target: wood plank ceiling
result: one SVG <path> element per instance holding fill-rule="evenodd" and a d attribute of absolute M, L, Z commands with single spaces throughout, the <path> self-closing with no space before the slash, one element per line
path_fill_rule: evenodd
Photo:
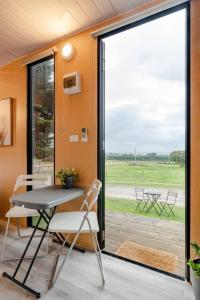
<path fill-rule="evenodd" d="M 4 65 L 17 58 L 44 46 L 61 37 L 109 18 L 115 16 L 128 10 L 136 7 L 148 1 L 146 0 L 0 0 L 0 65 Z"/>

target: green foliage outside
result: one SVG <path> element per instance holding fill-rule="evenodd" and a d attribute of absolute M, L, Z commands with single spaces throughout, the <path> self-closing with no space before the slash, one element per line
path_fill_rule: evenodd
<path fill-rule="evenodd" d="M 178 150 L 180 151 L 174 151 L 170 153 L 170 161 L 173 162 L 174 162 L 182 166 L 182 168 L 185 164 L 185 151 L 182 151 Z"/>
<path fill-rule="evenodd" d="M 110 153 L 106 154 L 106 160 L 127 161 L 147 161 L 154 161 L 165 162 L 169 162 L 170 160 L 170 156 L 168 155 L 160 155 L 156 153 L 152 152 L 154 153 L 149 153 L 145 155 L 129 153 L 120 154 Z"/>
<path fill-rule="evenodd" d="M 53 161 L 54 151 L 54 81 L 52 80 L 53 70 L 53 65 L 51 60 L 39 64 L 34 67 L 34 84 L 33 88 L 34 100 L 34 107 L 33 107 L 35 128 L 34 133 L 34 155 L 36 159 L 49 161 Z"/>
<path fill-rule="evenodd" d="M 186 165 L 185 164 L 185 151 L 181 150 L 175 150 L 177 151 L 173 151 L 169 154 L 158 154 L 155 152 L 148 153 L 144 155 L 133 153 L 121 153 L 123 154 L 115 153 L 107 153 L 106 156 L 106 160 L 126 161 L 133 162 L 164 162 L 168 163 L 173 162 L 182 166 Z"/>
<path fill-rule="evenodd" d="M 132 162 L 118 161 L 106 161 L 106 185 L 110 185 L 114 187 L 115 185 L 132 186 L 134 191 L 134 187 L 138 187 L 151 188 L 158 190 L 162 188 L 168 190 L 184 189 L 185 173 L 185 169 L 180 164 L 176 163 L 150 162 Z M 129 213 L 135 215 L 142 215 L 142 216 L 155 218 L 164 219 L 171 221 L 176 221 L 181 223 L 185 222 L 185 207 L 174 207 L 174 215 L 169 217 L 165 215 L 159 216 L 154 209 L 148 212 L 148 213 L 136 211 L 135 210 L 137 203 L 135 199 L 129 200 L 122 198 L 114 197 L 106 197 L 106 210 L 114 212 Z"/>
<path fill-rule="evenodd" d="M 174 212 L 175 216 L 173 216 L 167 217 L 167 216 L 163 214 L 164 215 L 159 216 L 155 210 L 153 209 L 147 213 L 143 212 L 135 211 L 136 205 L 137 207 L 137 202 L 134 200 L 127 200 L 123 198 L 116 198 L 106 197 L 105 206 L 107 211 L 113 212 L 126 213 L 132 214 L 133 216 L 137 215 L 144 216 L 150 218 L 157 218 L 170 221 L 178 221 L 176 222 L 184 223 L 185 219 L 185 209 L 181 207 L 176 207 L 174 208 Z"/>
<path fill-rule="evenodd" d="M 54 141 L 54 133 L 53 135 L 54 130 L 54 126 L 53 115 L 49 110 L 47 107 L 41 106 L 39 105 L 34 107 L 35 115 L 34 113 L 36 127 L 35 138 L 35 154 L 36 158 L 41 159 L 43 159 L 52 160 L 54 152 L 54 147 L 53 149 Z"/>
<path fill-rule="evenodd" d="M 143 163 L 139 162 L 135 164 L 134 162 L 128 163 L 129 162 L 106 161 L 106 183 L 114 185 L 124 185 L 136 187 L 151 187 L 155 188 L 178 189 L 184 189 L 185 173 L 185 169 L 178 164 L 172 163 L 145 162 Z"/>

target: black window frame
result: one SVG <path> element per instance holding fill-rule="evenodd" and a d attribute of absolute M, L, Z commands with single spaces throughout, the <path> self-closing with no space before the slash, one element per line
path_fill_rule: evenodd
<path fill-rule="evenodd" d="M 100 229 L 99 236 L 98 235 L 100 246 L 104 253 L 117 258 L 142 266 L 178 279 L 190 281 L 190 270 L 187 262 L 190 257 L 190 237 L 191 219 L 190 215 L 191 211 L 190 198 L 190 182 L 191 172 L 190 167 L 191 145 L 190 136 L 191 138 L 191 131 L 190 127 L 191 121 L 190 101 L 191 87 L 191 73 L 190 69 L 191 61 L 191 43 L 190 39 L 191 35 L 190 23 L 190 2 L 186 2 L 181 4 L 154 14 L 132 23 L 110 31 L 99 36 L 98 37 L 98 57 L 97 61 L 98 65 L 98 103 L 97 116 L 98 120 L 97 129 L 98 141 L 97 148 L 98 178 L 102 181 L 103 185 L 98 201 L 98 217 Z M 113 35 L 155 20 L 162 17 L 179 11 L 186 8 L 186 50 L 185 48 L 186 56 L 186 76 L 185 80 L 186 86 L 186 104 L 185 110 L 186 114 L 185 119 L 186 123 L 185 138 L 186 162 L 185 167 L 185 193 L 186 197 L 185 206 L 185 277 L 159 270 L 151 267 L 119 256 L 103 250 L 105 247 L 105 192 L 104 188 L 105 184 L 105 131 L 105 111 L 104 109 L 105 105 L 104 100 L 105 86 L 103 73 L 104 71 L 104 66 L 103 39 Z"/>
<path fill-rule="evenodd" d="M 33 107 L 32 102 L 33 104 L 32 93 L 32 77 L 31 68 L 36 65 L 49 60 L 53 58 L 54 64 L 54 114 L 54 171 L 54 175 L 53 182 L 55 182 L 55 157 L 56 153 L 55 144 L 55 55 L 53 54 L 51 55 L 50 55 L 35 61 L 27 65 L 27 174 L 32 174 L 33 169 L 32 168 L 33 164 L 33 160 L 32 145 L 33 147 L 32 140 L 33 136 L 32 131 L 33 111 Z M 28 217 L 30 218 L 27 218 L 27 223 L 29 227 L 33 227 L 33 224 L 32 217 Z M 31 187 L 28 187 L 27 190 L 31 190 Z"/>

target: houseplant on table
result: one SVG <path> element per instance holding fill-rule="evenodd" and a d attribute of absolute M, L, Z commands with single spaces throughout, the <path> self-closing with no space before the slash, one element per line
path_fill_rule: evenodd
<path fill-rule="evenodd" d="M 191 272 L 191 278 L 192 286 L 194 291 L 195 297 L 196 300 L 199 300 L 200 298 L 200 245 L 197 244 L 199 243 L 193 242 L 191 245 L 195 253 L 196 257 L 194 260 L 190 259 L 188 263 L 192 271 Z"/>
<path fill-rule="evenodd" d="M 57 178 L 59 178 L 63 187 L 64 188 L 69 189 L 73 188 L 74 181 L 76 181 L 78 177 L 78 173 L 75 168 L 67 168 L 65 169 L 60 169 L 58 173 L 56 175 Z"/>

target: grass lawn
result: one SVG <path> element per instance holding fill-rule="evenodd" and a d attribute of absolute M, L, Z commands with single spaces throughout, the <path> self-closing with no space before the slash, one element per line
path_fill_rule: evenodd
<path fill-rule="evenodd" d="M 182 189 L 184 188 L 185 174 L 185 168 L 178 165 L 173 164 L 169 164 L 150 162 L 142 162 L 135 165 L 127 162 L 119 162 L 112 164 L 108 164 L 109 161 L 107 161 L 106 168 L 106 183 L 115 184 L 129 185 L 142 187 L 169 188 L 173 188 Z"/>
<path fill-rule="evenodd" d="M 142 215 L 146 217 L 150 217 L 155 218 L 164 219 L 172 221 L 176 221 L 182 223 L 186 222 L 185 221 L 185 209 L 181 207 L 176 207 L 174 208 L 174 212 L 175 216 L 166 217 L 165 215 L 159 216 L 154 209 L 147 213 L 143 212 L 135 211 L 136 205 L 136 201 L 134 200 L 119 199 L 113 198 L 106 198 L 105 204 L 106 210 L 112 211 L 113 212 L 130 213 L 134 215 Z"/>

